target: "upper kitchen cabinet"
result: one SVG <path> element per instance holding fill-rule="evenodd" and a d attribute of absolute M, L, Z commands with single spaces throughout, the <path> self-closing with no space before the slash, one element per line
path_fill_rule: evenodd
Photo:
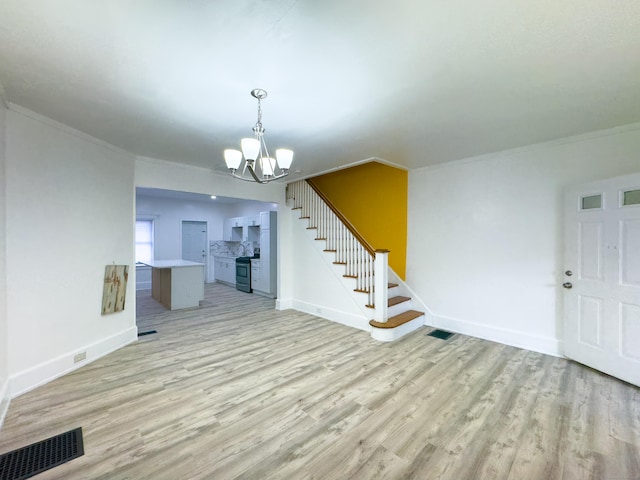
<path fill-rule="evenodd" d="M 273 226 L 275 229 L 276 213 L 277 212 L 271 211 L 267 211 L 265 212 L 261 212 L 259 216 L 259 219 L 261 228 L 266 229 L 270 229 L 273 220 Z"/>
<path fill-rule="evenodd" d="M 261 224 L 261 218 L 259 214 L 258 215 L 248 216 L 249 217 L 244 217 L 246 227 L 259 227 Z"/>
<path fill-rule="evenodd" d="M 244 231 L 243 241 L 260 242 L 260 215 L 255 215 L 253 216 L 244 217 L 245 226 Z"/>
<path fill-rule="evenodd" d="M 223 225 L 223 240 L 228 241 L 244 241 L 244 217 L 234 217 L 225 219 Z"/>

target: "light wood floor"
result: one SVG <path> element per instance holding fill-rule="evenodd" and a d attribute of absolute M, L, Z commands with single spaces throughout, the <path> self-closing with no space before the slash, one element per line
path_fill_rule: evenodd
<path fill-rule="evenodd" d="M 202 308 L 170 313 L 157 305 L 146 291 L 139 302 L 139 329 L 159 331 L 75 372 L 13 400 L 0 435 L 0 453 L 82 426 L 86 455 L 43 474 L 37 479 L 401 479 L 640 479 L 640 389 L 569 361 L 460 335 L 445 341 L 427 336 L 427 327 L 391 344 L 376 343 L 366 333 L 293 311 L 275 312 L 273 301 L 216 284 L 207 286 Z"/>

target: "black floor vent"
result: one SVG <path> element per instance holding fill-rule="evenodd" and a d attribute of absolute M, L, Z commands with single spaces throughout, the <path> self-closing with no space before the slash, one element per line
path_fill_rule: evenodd
<path fill-rule="evenodd" d="M 140 332 L 138 333 L 138 337 L 143 336 L 154 334 L 158 333 L 157 332 L 156 330 L 149 330 L 151 331 Z"/>
<path fill-rule="evenodd" d="M 454 334 L 450 332 L 445 331 L 436 329 L 428 334 L 428 336 L 430 336 L 441 339 L 446 340 L 450 338 Z"/>
<path fill-rule="evenodd" d="M 0 455 L 0 480 L 19 480 L 26 479 L 76 458 L 84 455 L 82 427 L 70 431 L 4 454 Z"/>

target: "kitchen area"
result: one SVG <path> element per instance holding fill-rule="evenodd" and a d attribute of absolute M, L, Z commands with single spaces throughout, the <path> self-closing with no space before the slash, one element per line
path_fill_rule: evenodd
<path fill-rule="evenodd" d="M 265 211 L 255 215 L 243 217 L 234 217 L 225 219 L 223 225 L 223 240 L 210 242 L 210 257 L 214 260 L 210 264 L 210 275 L 218 282 L 234 287 L 238 290 L 262 295 L 272 298 L 276 297 L 276 253 L 277 213 L 273 211 Z"/>
<path fill-rule="evenodd" d="M 155 189 L 136 188 L 136 232 L 139 224 L 148 224 L 147 241 L 151 243 L 145 246 L 136 234 L 136 290 L 152 292 L 152 266 L 164 263 L 189 262 L 202 264 L 202 284 L 215 282 L 243 292 L 275 298 L 277 290 L 277 204 L 232 198 L 214 198 L 208 195 Z"/>

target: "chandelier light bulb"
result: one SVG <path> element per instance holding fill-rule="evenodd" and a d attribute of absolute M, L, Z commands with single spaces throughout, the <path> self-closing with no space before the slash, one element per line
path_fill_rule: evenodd
<path fill-rule="evenodd" d="M 255 138 L 243 138 L 241 141 L 241 146 L 243 155 L 245 159 L 250 160 L 255 160 L 258 158 L 260 150 L 260 141 Z"/>
<path fill-rule="evenodd" d="M 261 166 L 262 172 L 265 177 L 270 177 L 274 175 L 274 166 L 275 162 L 273 158 L 267 157 L 263 157 L 261 160 Z"/>
<path fill-rule="evenodd" d="M 293 150 L 281 148 L 276 150 L 276 157 L 278 164 L 282 170 L 287 171 L 290 167 L 292 163 L 293 157 Z"/>
<path fill-rule="evenodd" d="M 239 150 L 231 149 L 226 149 L 224 152 L 224 156 L 227 167 L 231 170 L 237 170 L 241 164 L 242 158 L 242 154 Z"/>

